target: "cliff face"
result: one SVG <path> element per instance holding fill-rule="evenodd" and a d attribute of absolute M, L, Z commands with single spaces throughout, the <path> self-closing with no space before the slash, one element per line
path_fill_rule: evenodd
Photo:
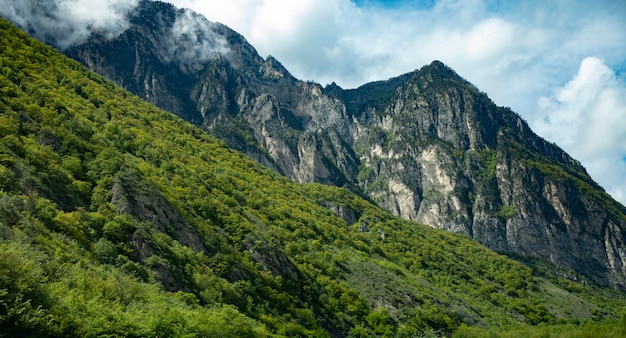
<path fill-rule="evenodd" d="M 539 257 L 560 266 L 575 269 L 600 284 L 626 289 L 626 209 L 607 195 L 588 175 L 582 166 L 559 148 L 535 135 L 519 116 L 506 108 L 497 107 L 488 97 L 439 61 L 415 71 L 386 81 L 367 84 L 357 89 L 344 90 L 333 84 L 323 88 L 319 84 L 297 80 L 273 57 L 261 58 L 242 36 L 224 26 L 164 3 L 144 1 L 131 17 L 131 28 L 113 40 L 95 37 L 85 44 L 66 50 L 67 54 L 145 99 L 200 126 L 261 163 L 299 182 L 317 182 L 346 187 L 370 198 L 396 215 L 439 228 L 468 235 L 496 251 Z"/>
<path fill-rule="evenodd" d="M 358 181 L 360 188 L 381 205 L 400 216 L 472 237 L 494 250 L 547 259 L 558 265 L 574 268 L 602 284 L 623 287 L 625 274 L 624 207 L 610 198 L 587 174 L 582 166 L 556 146 L 536 136 L 519 116 L 505 108 L 496 107 L 488 98 L 440 63 L 436 62 L 415 73 L 395 90 L 395 94 L 380 108 L 367 104 L 358 110 L 361 130 L 369 130 L 355 137 L 355 145 L 362 163 Z"/>

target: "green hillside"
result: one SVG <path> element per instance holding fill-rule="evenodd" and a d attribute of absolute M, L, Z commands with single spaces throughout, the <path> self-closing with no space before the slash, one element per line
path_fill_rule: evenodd
<path fill-rule="evenodd" d="M 625 294 L 589 285 L 582 277 L 537 261 L 524 264 L 492 252 L 467 238 L 400 219 L 343 189 L 314 184 L 298 185 L 257 164 L 199 129 L 144 102 L 42 44 L 0 18 L 0 336 L 140 336 L 144 337 L 185 336 L 243 337 L 250 336 L 377 336 L 400 337 L 443 335 L 455 332 L 460 336 L 527 335 L 582 336 L 590 332 L 618 336 L 626 334 Z"/>

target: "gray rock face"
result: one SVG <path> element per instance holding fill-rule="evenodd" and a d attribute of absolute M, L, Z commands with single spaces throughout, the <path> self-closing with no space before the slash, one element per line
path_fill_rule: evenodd
<path fill-rule="evenodd" d="M 127 171 L 123 171 L 114 178 L 111 192 L 112 196 L 111 203 L 116 207 L 119 214 L 127 214 L 142 221 L 148 222 L 158 230 L 169 235 L 184 245 L 197 252 L 205 250 L 202 240 L 192 226 L 185 223 L 184 219 L 170 203 L 153 187 L 141 179 L 136 175 Z M 142 255 L 140 250 L 136 250 L 142 259 L 150 255 Z"/>
<path fill-rule="evenodd" d="M 144 1 L 131 19 L 131 28 L 114 40 L 94 38 L 86 44 L 67 50 L 67 54 L 145 99 L 198 125 L 265 165 L 299 182 L 317 182 L 346 187 L 373 200 L 398 216 L 472 237 L 494 250 L 545 259 L 557 265 L 579 271 L 597 283 L 626 290 L 626 208 L 608 196 L 588 175 L 583 167 L 559 148 L 535 135 L 521 118 L 507 108 L 498 107 L 484 94 L 440 62 L 434 62 L 417 71 L 388 80 L 368 84 L 356 89 L 344 90 L 334 84 L 323 88 L 318 84 L 296 80 L 275 58 L 262 59 L 243 37 L 227 28 L 163 3 Z M 203 54 L 189 53 L 201 47 L 211 52 Z M 191 32 L 179 32 L 181 26 L 197 28 Z M 180 20 L 192 20 L 194 25 L 180 25 Z M 342 215 L 347 221 L 356 222 L 351 215 Z"/>

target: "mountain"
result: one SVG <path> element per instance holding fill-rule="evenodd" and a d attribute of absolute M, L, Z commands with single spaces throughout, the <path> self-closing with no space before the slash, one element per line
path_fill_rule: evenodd
<path fill-rule="evenodd" d="M 623 337 L 626 321 L 624 293 L 595 286 L 584 277 L 539 260 L 527 260 L 526 265 L 493 252 L 469 238 L 398 218 L 343 188 L 293 182 L 255 162 L 196 127 L 145 102 L 39 42 L 0 18 L 0 297 L 0 337 L 143 336 L 289 337 L 300 336 L 386 336 L 403 337 L 432 335 L 491 336 L 506 330 L 518 335 L 569 332 L 573 337 L 591 332 Z"/>
<path fill-rule="evenodd" d="M 436 61 L 415 71 L 389 80 L 366 84 L 356 89 L 345 90 L 332 83 L 323 89 L 319 84 L 297 80 L 273 57 L 261 58 L 242 36 L 223 25 L 210 22 L 200 15 L 159 2 L 143 1 L 131 15 L 129 28 L 117 38 L 94 37 L 85 43 L 65 50 L 66 54 L 157 106 L 172 112 L 201 127 L 261 163 L 298 182 L 315 182 L 344 187 L 375 202 L 398 216 L 471 237 L 497 252 L 545 259 L 559 266 L 576 270 L 597 283 L 624 290 L 626 286 L 626 208 L 613 199 L 591 179 L 581 164 L 555 145 L 536 136 L 523 119 L 509 109 L 496 106 L 486 95 L 442 63 Z"/>

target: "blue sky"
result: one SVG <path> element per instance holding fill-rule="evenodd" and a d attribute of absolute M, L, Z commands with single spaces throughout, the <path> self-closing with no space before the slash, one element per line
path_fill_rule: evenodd
<path fill-rule="evenodd" d="M 479 0 L 210 0 L 166 0 L 180 7 L 190 8 L 206 16 L 209 20 L 223 23 L 240 33 L 264 56 L 273 55 L 295 76 L 303 80 L 313 80 L 323 85 L 335 82 L 345 88 L 352 88 L 368 82 L 387 79 L 419 68 L 435 60 L 442 61 L 491 97 L 497 105 L 510 107 L 524 117 L 539 135 L 559 145 L 585 166 L 593 178 L 618 200 L 626 205 L 626 0 L 536 0 L 514 1 Z M 93 29 L 108 30 L 113 37 L 127 27 L 123 14 L 135 6 L 139 0 L 51 0 L 43 2 L 0 0 L 0 13 L 18 23 L 25 24 L 24 14 L 38 15 L 29 7 L 55 4 L 57 15 L 29 19 L 31 23 L 58 36 L 57 44 L 62 47 L 85 40 Z"/>

